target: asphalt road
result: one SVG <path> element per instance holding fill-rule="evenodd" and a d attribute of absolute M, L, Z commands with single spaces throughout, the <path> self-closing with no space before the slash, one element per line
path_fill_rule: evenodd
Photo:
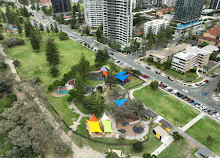
<path fill-rule="evenodd" d="M 186 87 L 176 82 L 168 80 L 168 79 L 161 76 L 147 69 L 134 61 L 134 59 L 143 54 L 138 54 L 134 56 L 125 56 L 120 53 L 113 52 L 111 49 L 107 48 L 110 54 L 112 51 L 114 54 L 114 58 L 121 61 L 123 63 L 127 63 L 128 66 L 139 70 L 143 73 L 148 75 L 152 78 L 164 83 L 164 84 L 183 93 L 181 89 L 185 89 L 189 91 L 188 95 L 187 93 L 186 95 L 194 100 L 199 103 L 207 106 L 212 109 L 214 109 L 220 112 L 220 105 L 219 103 L 214 101 L 211 96 L 219 81 L 220 77 L 219 75 L 218 77 L 209 80 L 211 81 L 203 86 L 202 86 L 195 88 Z M 70 36 L 77 37 L 77 38 L 82 40 L 91 45 L 91 44 L 96 43 L 94 37 L 88 37 L 82 36 L 78 33 L 74 32 L 73 30 L 69 29 L 69 26 L 63 25 L 59 25 L 58 23 L 58 26 L 62 31 L 67 33 Z M 29 11 L 33 12 L 35 17 L 37 21 L 41 23 L 45 26 L 49 26 L 50 24 L 54 24 L 55 21 L 51 18 L 53 17 L 44 16 L 44 20 L 41 14 L 35 11 L 31 11 L 29 7 Z M 104 46 L 97 43 L 95 47 L 99 49 L 104 49 L 105 47 Z M 203 91 L 204 92 L 208 92 L 206 96 L 202 96 Z"/>

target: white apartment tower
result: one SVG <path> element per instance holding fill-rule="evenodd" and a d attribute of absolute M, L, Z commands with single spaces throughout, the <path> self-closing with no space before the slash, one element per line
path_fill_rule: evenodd
<path fill-rule="evenodd" d="M 131 0 L 103 0 L 103 7 L 104 11 L 103 20 L 103 30 L 104 36 L 108 39 L 112 38 L 123 45 L 129 45 L 132 37 L 133 18 L 132 14 L 132 10 L 133 6 L 132 7 L 133 1 Z"/>
<path fill-rule="evenodd" d="M 146 36 L 150 28 L 152 29 L 153 34 L 157 34 L 160 29 L 160 28 L 165 27 L 163 28 L 167 28 L 168 24 L 169 26 L 169 21 L 161 19 L 154 19 L 156 20 L 149 21 L 144 24 L 144 36 Z"/>
<path fill-rule="evenodd" d="M 84 0 L 84 12 L 86 24 L 90 27 L 97 28 L 103 23 L 103 0 Z"/>

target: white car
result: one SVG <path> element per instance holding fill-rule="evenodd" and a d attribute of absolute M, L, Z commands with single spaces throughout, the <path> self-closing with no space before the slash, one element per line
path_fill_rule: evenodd
<path fill-rule="evenodd" d="M 173 94 L 175 94 L 179 91 L 176 90 L 172 90 L 171 93 Z"/>
<path fill-rule="evenodd" d="M 167 87 L 163 90 L 167 90 L 171 89 L 171 87 Z"/>
<path fill-rule="evenodd" d="M 183 89 L 182 92 L 187 93 L 189 93 L 188 90 Z"/>

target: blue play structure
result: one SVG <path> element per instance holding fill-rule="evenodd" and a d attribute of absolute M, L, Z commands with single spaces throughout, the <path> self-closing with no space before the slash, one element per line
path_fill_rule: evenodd
<path fill-rule="evenodd" d="M 126 73 L 128 73 L 128 71 L 124 71 L 117 74 L 116 76 L 113 76 L 123 82 L 127 79 L 128 76 L 130 76 L 130 74 L 126 74 Z M 125 74 L 125 75 L 124 75 Z"/>
<path fill-rule="evenodd" d="M 59 90 L 55 92 L 58 94 L 69 94 L 69 90 Z"/>
<path fill-rule="evenodd" d="M 17 28 L 13 28 L 10 26 L 9 25 L 9 29 L 17 30 Z"/>
<path fill-rule="evenodd" d="M 113 100 L 120 109 L 123 105 L 124 105 L 127 100 L 128 99 L 124 98 L 120 100 Z"/>

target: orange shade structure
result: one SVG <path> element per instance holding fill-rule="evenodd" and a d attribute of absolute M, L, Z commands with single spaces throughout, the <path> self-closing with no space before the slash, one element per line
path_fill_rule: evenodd
<path fill-rule="evenodd" d="M 92 117 L 91 117 L 89 121 L 90 121 L 94 122 L 99 121 L 95 115 L 95 112 Z"/>

